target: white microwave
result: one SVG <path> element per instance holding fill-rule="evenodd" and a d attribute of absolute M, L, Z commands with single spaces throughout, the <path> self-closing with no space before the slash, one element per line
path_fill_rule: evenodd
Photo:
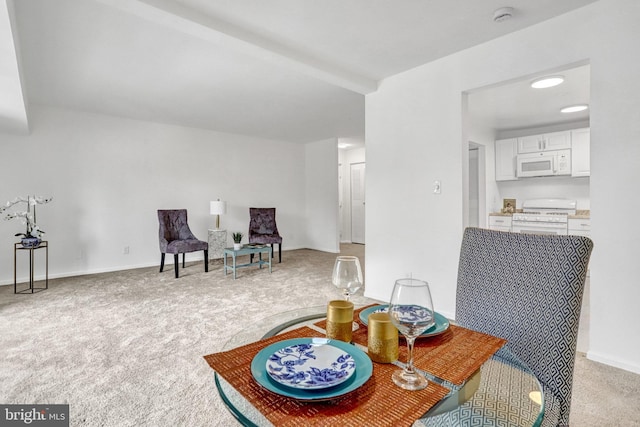
<path fill-rule="evenodd" d="M 537 152 L 517 155 L 517 177 L 535 177 L 546 176 L 571 175 L 571 152 L 569 149 L 561 150 Z"/>

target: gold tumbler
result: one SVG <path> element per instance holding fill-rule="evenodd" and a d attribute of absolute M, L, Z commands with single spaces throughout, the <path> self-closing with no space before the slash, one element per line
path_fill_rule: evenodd
<path fill-rule="evenodd" d="M 383 363 L 390 363 L 398 360 L 399 354 L 399 338 L 398 331 L 392 323 L 388 313 L 371 313 L 368 318 L 368 353 L 370 357 L 374 362 Z"/>
<path fill-rule="evenodd" d="M 352 342 L 352 329 L 354 304 L 352 302 L 344 300 L 333 300 L 328 303 L 327 313 L 326 332 L 327 338 L 339 340 L 346 342 Z"/>

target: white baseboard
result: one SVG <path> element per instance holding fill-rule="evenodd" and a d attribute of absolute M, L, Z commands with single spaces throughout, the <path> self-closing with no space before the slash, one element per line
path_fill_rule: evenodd
<path fill-rule="evenodd" d="M 95 274 L 105 273 L 117 271 L 122 271 L 140 268 L 156 267 L 159 268 L 159 263 L 154 262 L 136 265 L 122 266 L 81 271 L 75 271 L 53 274 L 49 274 L 49 280 L 68 277 L 72 277 Z M 18 285 L 29 282 L 29 278 L 25 276 L 26 277 L 18 277 L 17 280 Z M 37 275 L 34 277 L 34 281 L 40 281 L 45 280 L 45 274 L 41 275 Z M 0 281 L 0 286 L 13 285 L 13 280 L 5 281 Z M 165 271 L 169 265 L 173 268 L 173 262 L 169 263 L 165 263 Z"/>
<path fill-rule="evenodd" d="M 64 272 L 61 273 L 49 274 L 49 278 L 50 280 L 54 279 L 87 275 L 129 270 L 133 269 L 142 268 L 155 267 L 159 268 L 159 263 L 155 261 L 141 264 L 122 266 L 117 266 L 106 268 L 101 268 L 89 270 Z M 311 249 L 331 253 L 337 253 L 332 250 L 325 250 L 316 248 L 296 247 L 288 247 L 282 251 L 285 253 L 290 250 L 303 249 Z M 169 267 L 173 268 L 173 256 L 167 256 L 165 263 L 165 272 Z M 0 286 L 13 285 L 13 279 L 0 281 Z M 194 257 L 191 259 L 187 256 L 186 262 L 202 262 L 202 257 L 198 258 Z M 17 282 L 20 284 L 28 282 L 29 278 L 27 276 L 23 277 L 18 277 Z M 34 281 L 38 281 L 45 280 L 45 274 L 34 276 Z M 222 260 L 222 258 L 210 258 L 209 261 L 218 260 Z M 277 256 L 278 249 L 273 250 Z"/>
<path fill-rule="evenodd" d="M 594 361 L 618 368 L 638 374 L 640 374 L 640 366 L 635 364 L 621 361 L 604 354 L 592 351 L 587 351 L 586 355 L 588 359 Z"/>

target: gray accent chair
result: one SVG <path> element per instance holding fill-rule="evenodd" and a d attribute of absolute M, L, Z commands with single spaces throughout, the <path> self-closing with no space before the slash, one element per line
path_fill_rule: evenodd
<path fill-rule="evenodd" d="M 465 327 L 507 339 L 506 347 L 532 369 L 543 387 L 545 411 L 542 426 L 569 425 L 571 397 L 577 337 L 583 293 L 593 243 L 588 237 L 522 234 L 467 227 L 464 233 L 459 262 L 456 301 L 456 322 Z"/>
<path fill-rule="evenodd" d="M 250 208 L 249 241 L 249 243 L 264 244 L 269 244 L 272 248 L 272 257 L 274 252 L 273 249 L 274 244 L 278 244 L 279 263 L 281 262 L 282 242 L 282 238 L 279 234 L 275 219 L 276 215 L 276 208 Z M 251 256 L 251 261 L 253 258 L 253 253 Z"/>
<path fill-rule="evenodd" d="M 159 243 L 161 254 L 161 259 L 160 272 L 164 271 L 163 270 L 166 253 L 174 254 L 174 259 L 175 277 L 179 278 L 179 254 L 182 253 L 182 267 L 185 268 L 185 253 L 204 250 L 205 272 L 208 272 L 208 242 L 198 240 L 193 234 L 188 226 L 186 209 L 180 209 L 178 210 L 158 210 L 159 230 Z"/>

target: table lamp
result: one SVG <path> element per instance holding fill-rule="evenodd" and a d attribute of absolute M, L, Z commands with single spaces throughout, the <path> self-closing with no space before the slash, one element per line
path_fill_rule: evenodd
<path fill-rule="evenodd" d="M 210 214 L 212 215 L 216 215 L 216 224 L 215 229 L 218 230 L 220 229 L 219 223 L 220 215 L 225 214 L 226 214 L 226 202 L 224 201 L 220 201 L 220 199 L 215 200 L 217 201 L 210 201 Z"/>

